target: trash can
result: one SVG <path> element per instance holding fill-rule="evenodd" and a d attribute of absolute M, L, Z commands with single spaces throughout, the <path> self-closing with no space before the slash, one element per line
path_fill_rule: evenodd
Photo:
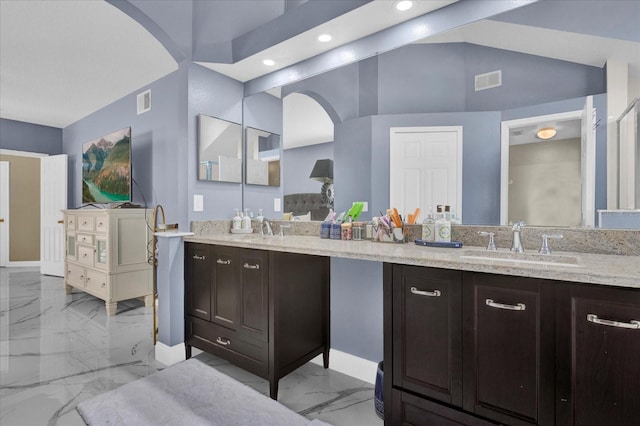
<path fill-rule="evenodd" d="M 384 420 L 384 400 L 383 389 L 384 387 L 383 382 L 384 378 L 383 367 L 383 361 L 378 363 L 375 383 L 374 398 L 374 402 L 376 414 L 382 419 Z"/>

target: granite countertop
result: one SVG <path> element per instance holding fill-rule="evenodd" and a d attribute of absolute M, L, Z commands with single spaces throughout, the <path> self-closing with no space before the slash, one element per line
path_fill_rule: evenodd
<path fill-rule="evenodd" d="M 585 253 L 555 252 L 547 256 L 532 251 L 521 254 L 514 254 L 504 249 L 493 252 L 487 251 L 482 247 L 465 246 L 459 249 L 425 247 L 410 243 L 400 244 L 365 241 L 349 241 L 321 239 L 316 236 L 289 235 L 283 238 L 277 236 L 263 237 L 256 234 L 246 235 L 220 233 L 216 234 L 186 236 L 185 241 L 247 248 L 354 259 L 411 265 L 529 277 L 634 288 L 640 288 L 640 256 L 609 255 Z"/>

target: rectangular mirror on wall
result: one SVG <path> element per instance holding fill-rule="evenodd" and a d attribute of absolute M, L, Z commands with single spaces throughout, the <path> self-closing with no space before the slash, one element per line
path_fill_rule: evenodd
<path fill-rule="evenodd" d="M 280 160 L 281 154 L 280 135 L 258 129 L 246 127 L 246 153 L 247 157 L 246 170 L 246 183 L 249 184 L 280 187 Z"/>
<path fill-rule="evenodd" d="M 198 180 L 242 183 L 242 128 L 240 124 L 201 114 L 198 117 Z"/>

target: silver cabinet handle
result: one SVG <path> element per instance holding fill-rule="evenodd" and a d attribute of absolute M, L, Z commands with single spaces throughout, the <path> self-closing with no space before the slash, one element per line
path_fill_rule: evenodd
<path fill-rule="evenodd" d="M 208 314 L 208 312 L 200 309 L 195 308 L 194 310 L 199 313 L 206 315 Z"/>
<path fill-rule="evenodd" d="M 247 263 L 246 262 L 243 266 L 244 268 L 249 269 L 259 269 L 259 264 L 251 265 L 250 265 Z"/>
<path fill-rule="evenodd" d="M 231 260 L 229 260 L 217 259 L 217 263 L 220 264 L 227 265 L 231 264 Z"/>
<path fill-rule="evenodd" d="M 493 299 L 486 299 L 486 305 L 495 308 L 502 309 L 519 311 L 523 311 L 526 309 L 526 305 L 522 303 L 517 303 L 516 305 L 512 305 L 499 303 L 493 301 Z"/>
<path fill-rule="evenodd" d="M 193 259 L 198 260 L 206 260 L 206 256 L 203 256 L 193 255 Z"/>
<path fill-rule="evenodd" d="M 216 339 L 216 343 L 226 346 L 230 345 L 231 343 L 231 341 L 230 340 L 225 338 L 224 341 L 222 337 L 217 337 Z"/>
<path fill-rule="evenodd" d="M 611 320 L 603 319 L 598 318 L 598 316 L 594 314 L 588 314 L 586 319 L 590 322 L 597 324 L 615 327 L 621 328 L 632 329 L 640 329 L 640 320 L 632 320 L 628 323 Z"/>
<path fill-rule="evenodd" d="M 421 295 L 419 296 L 436 297 L 440 297 L 442 293 L 438 290 L 430 291 L 425 291 L 419 290 L 415 287 L 411 287 L 410 290 L 412 294 Z"/>

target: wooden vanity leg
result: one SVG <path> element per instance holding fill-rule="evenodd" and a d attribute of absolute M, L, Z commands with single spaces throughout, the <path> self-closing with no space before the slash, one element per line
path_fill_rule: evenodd
<path fill-rule="evenodd" d="M 270 385 L 270 398 L 277 401 L 278 387 L 279 380 L 277 379 L 272 379 L 269 381 Z"/>
<path fill-rule="evenodd" d="M 113 316 L 116 314 L 117 308 L 117 302 L 105 302 L 106 311 L 108 316 Z"/>
<path fill-rule="evenodd" d="M 153 306 L 153 302 L 154 298 L 153 295 L 147 295 L 145 296 L 144 297 L 144 301 L 145 307 L 149 307 Z"/>
<path fill-rule="evenodd" d="M 72 291 L 73 287 L 71 285 L 65 284 L 64 283 L 65 293 L 66 294 L 68 295 L 72 293 Z"/>
<path fill-rule="evenodd" d="M 190 359 L 192 356 L 192 346 L 186 343 L 185 344 L 185 357 L 186 359 Z"/>
<path fill-rule="evenodd" d="M 329 367 L 329 354 L 330 348 L 326 347 L 324 351 L 323 352 L 323 365 L 325 369 L 328 369 Z"/>

